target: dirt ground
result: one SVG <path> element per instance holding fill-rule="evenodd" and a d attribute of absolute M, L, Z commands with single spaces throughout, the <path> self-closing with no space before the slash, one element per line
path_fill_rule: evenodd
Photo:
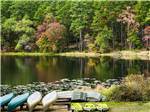
<path fill-rule="evenodd" d="M 67 105 L 59 105 L 55 106 L 50 106 L 49 109 L 45 112 L 68 112 Z M 14 112 L 28 112 L 28 109 L 24 106 L 23 110 L 22 108 L 21 110 L 19 106 Z M 43 112 L 42 107 L 43 106 L 38 106 L 40 105 L 36 106 L 33 112 Z M 1 112 L 7 112 L 7 111 L 6 107 L 3 111 L 2 109 Z"/>

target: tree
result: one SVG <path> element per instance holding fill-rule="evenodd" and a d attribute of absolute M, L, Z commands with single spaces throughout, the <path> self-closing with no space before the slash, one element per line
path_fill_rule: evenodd
<path fill-rule="evenodd" d="M 124 1 L 120 1 L 116 2 L 112 1 L 104 1 L 98 2 L 100 1 L 95 1 L 93 5 L 94 9 L 94 13 L 92 25 L 91 27 L 93 31 L 93 35 L 94 37 L 98 37 L 98 34 L 103 31 L 104 26 L 109 27 L 109 30 L 112 30 L 111 43 L 108 45 L 110 46 L 114 49 L 118 48 L 117 43 L 121 43 L 121 44 L 122 48 L 123 46 L 122 44 L 123 44 L 122 40 L 124 40 L 123 37 L 125 37 L 126 33 L 122 31 L 124 31 L 124 27 L 123 25 L 118 23 L 117 20 L 118 15 L 119 15 L 124 8 L 129 5 L 133 5 L 134 3 L 135 2 Z M 107 34 L 107 31 L 106 32 Z M 120 41 L 122 42 L 119 42 Z"/>
<path fill-rule="evenodd" d="M 9 48 L 10 46 L 15 48 L 15 50 L 23 50 L 23 48 L 26 44 L 27 45 L 28 42 L 33 39 L 34 29 L 32 27 L 33 22 L 28 19 L 24 18 L 23 19 L 18 21 L 16 20 L 14 19 L 16 18 L 9 18 L 11 19 L 6 19 L 6 20 L 2 26 L 3 31 L 2 36 L 4 39 L 4 47 L 6 43 L 7 46 L 8 45 Z M 8 42 L 10 45 L 7 44 Z"/>
<path fill-rule="evenodd" d="M 50 20 L 45 19 L 42 25 L 39 26 L 37 31 L 37 35 L 36 35 L 38 39 L 36 43 L 37 43 L 37 44 L 40 49 L 41 52 L 42 50 L 43 48 L 43 52 L 48 51 L 58 51 L 59 43 L 60 45 L 60 40 L 64 38 L 65 34 L 65 27 L 58 22 L 57 23 L 55 19 L 54 21 L 52 17 Z"/>
<path fill-rule="evenodd" d="M 2 50 L 7 51 L 8 49 L 8 51 L 12 50 L 12 47 L 15 47 L 16 43 L 16 40 L 19 39 L 15 36 L 17 36 L 17 33 L 15 31 L 15 26 L 17 23 L 15 19 L 13 18 L 8 18 L 10 19 L 5 19 L 5 21 L 3 21 L 2 26 L 1 41 L 2 39 Z"/>
<path fill-rule="evenodd" d="M 80 36 L 79 37 L 80 42 L 79 47 L 80 45 L 79 50 L 82 51 L 83 51 L 83 36 L 85 32 L 85 31 L 89 30 L 91 21 L 91 18 L 93 14 L 92 7 L 92 2 L 79 1 L 77 2 L 73 2 L 72 5 L 71 10 L 70 8 L 71 12 L 71 25 L 70 30 L 74 32 L 76 36 Z"/>
<path fill-rule="evenodd" d="M 141 24 L 139 25 L 143 25 L 147 23 L 148 21 L 147 20 L 149 16 L 148 15 L 150 8 L 149 9 L 150 3 L 150 2 L 144 1 L 137 1 L 137 5 L 136 3 L 135 8 L 136 18 L 135 16 L 136 20 Z M 147 19 L 146 20 L 146 18 L 147 18 Z M 150 22 L 149 21 L 149 23 L 150 23 Z"/>
<path fill-rule="evenodd" d="M 96 42 L 95 40 L 96 44 L 100 47 L 100 52 L 105 52 L 109 50 L 109 40 L 110 40 L 112 35 L 112 31 L 109 29 L 108 28 L 106 25 L 103 30 L 100 32 L 96 38 Z"/>
<path fill-rule="evenodd" d="M 138 32 L 139 24 L 135 19 L 135 15 L 134 11 L 131 7 L 127 7 L 125 11 L 124 9 L 121 14 L 119 16 L 118 21 L 121 22 L 127 26 L 128 37 L 127 41 L 129 45 L 130 50 L 131 49 L 133 45 L 133 42 L 138 48 L 140 45 L 140 40 L 137 36 L 136 33 Z"/>
<path fill-rule="evenodd" d="M 58 0 L 52 1 L 11 1 L 3 0 L 1 3 L 1 19 L 2 29 L 1 36 L 2 50 L 13 51 L 15 50 L 20 51 L 24 51 L 26 46 L 28 46 L 30 43 L 34 45 L 36 44 L 37 40 L 39 40 L 39 44 L 43 40 L 46 45 L 50 43 L 46 41 L 53 41 L 57 46 L 60 45 L 64 48 L 64 44 L 61 42 L 65 43 L 65 50 L 69 51 L 70 50 L 76 50 L 77 46 L 80 52 L 84 50 L 86 51 L 89 49 L 85 46 L 87 41 L 90 41 L 90 45 L 93 48 L 99 47 L 98 51 L 99 50 L 106 51 L 110 48 L 113 50 L 121 50 L 127 48 L 141 48 L 141 41 L 143 36 L 143 31 L 145 27 L 150 24 L 150 12 L 149 5 L 150 7 L 150 2 L 144 1 L 83 1 L 85 0 L 77 1 L 67 1 L 69 0 L 63 1 Z M 60 39 L 58 39 L 61 34 L 60 32 L 68 32 Z M 60 31 L 57 35 L 53 36 L 53 34 L 58 28 Z M 45 34 L 47 39 L 39 39 L 45 36 Z M 131 9 L 125 9 L 130 5 Z M 60 30 L 60 27 L 54 27 L 56 26 L 61 26 L 62 29 Z M 128 16 L 126 21 L 123 19 L 127 18 L 124 16 Z M 65 31 L 62 31 L 63 27 L 65 27 Z M 86 35 L 89 37 L 85 39 Z M 34 39 L 36 35 L 37 39 Z M 36 34 L 34 33 L 37 29 Z M 138 26 L 135 25 L 138 24 Z"/>
<path fill-rule="evenodd" d="M 18 21 L 15 27 L 15 32 L 17 32 L 19 37 L 17 44 L 15 48 L 15 50 L 19 51 L 17 50 L 22 50 L 25 48 L 23 47 L 27 45 L 29 41 L 34 39 L 33 35 L 35 31 L 32 27 L 33 23 L 31 20 L 27 19 L 26 18 L 25 16 L 22 20 Z"/>
<path fill-rule="evenodd" d="M 33 16 L 37 10 L 37 8 L 40 6 L 38 5 L 42 2 L 34 1 L 22 1 L 24 2 L 20 1 L 13 1 L 9 9 L 10 11 L 10 17 L 13 17 L 17 19 L 15 20 L 19 20 L 23 19 L 26 14 L 30 20 L 31 20 L 35 19 L 33 17 L 35 16 Z M 11 1 L 7 1 L 5 2 L 9 2 Z"/>

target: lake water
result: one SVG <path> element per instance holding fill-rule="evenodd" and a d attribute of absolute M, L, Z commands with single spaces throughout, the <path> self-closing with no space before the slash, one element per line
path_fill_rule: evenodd
<path fill-rule="evenodd" d="M 48 82 L 59 80 L 63 78 L 75 79 L 88 77 L 89 78 L 95 78 L 99 80 L 104 81 L 111 78 L 117 78 L 125 76 L 132 73 L 135 74 L 144 74 L 145 76 L 150 75 L 150 61 L 146 60 L 125 60 L 115 59 L 107 57 L 95 58 L 81 58 L 61 57 L 31 56 L 32 57 L 7 56 L 2 56 L 1 59 L 1 78 L 2 84 L 15 85 L 22 84 L 26 84 L 39 81 Z"/>

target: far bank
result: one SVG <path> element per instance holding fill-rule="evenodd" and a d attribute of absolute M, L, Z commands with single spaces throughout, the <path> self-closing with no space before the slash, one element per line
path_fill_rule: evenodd
<path fill-rule="evenodd" d="M 133 50 L 135 51 L 129 50 L 125 50 L 121 51 L 116 51 L 108 53 L 103 53 L 87 52 L 80 52 L 76 51 L 74 52 L 70 52 L 54 53 L 49 53 L 51 52 L 47 53 L 33 52 L 1 52 L 0 55 L 3 56 L 60 56 L 75 57 L 100 57 L 107 56 L 120 59 L 137 59 L 146 60 L 150 60 L 150 51 L 139 51 L 139 50 L 137 51 Z"/>

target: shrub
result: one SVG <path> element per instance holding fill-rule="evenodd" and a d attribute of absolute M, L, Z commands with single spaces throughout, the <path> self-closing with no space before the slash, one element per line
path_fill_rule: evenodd
<path fill-rule="evenodd" d="M 113 90 L 112 94 L 113 92 L 113 94 L 110 95 L 111 100 L 122 101 L 137 101 L 142 100 L 142 94 L 136 90 L 130 88 L 124 85 L 122 85 Z"/>
<path fill-rule="evenodd" d="M 118 86 L 114 85 L 107 89 L 106 88 L 100 92 L 102 92 L 102 94 L 106 95 L 109 100 L 120 101 L 148 101 L 150 100 L 150 79 L 145 79 L 143 75 L 130 75 L 126 77 L 125 78 L 121 85 Z"/>

